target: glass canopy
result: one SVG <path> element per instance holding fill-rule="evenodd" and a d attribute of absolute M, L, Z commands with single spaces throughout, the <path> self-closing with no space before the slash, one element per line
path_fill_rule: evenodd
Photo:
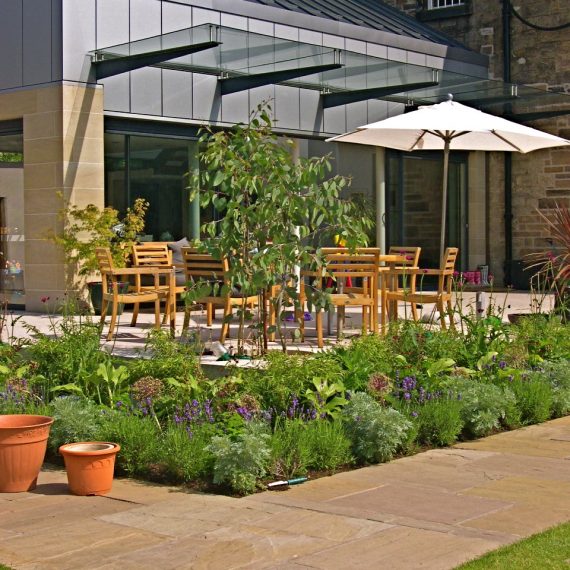
<path fill-rule="evenodd" d="M 221 84 L 221 95 L 269 84 L 283 84 L 320 91 L 324 108 L 369 99 L 383 99 L 411 105 L 432 104 L 446 99 L 448 93 L 452 93 L 456 100 L 495 114 L 517 116 L 527 120 L 570 113 L 570 96 L 523 85 L 512 84 L 501 81 L 396 61 L 364 54 L 269 36 L 212 24 L 211 23 L 92 51 L 91 55 L 98 79 L 146 66 L 153 66 L 217 76 Z"/>

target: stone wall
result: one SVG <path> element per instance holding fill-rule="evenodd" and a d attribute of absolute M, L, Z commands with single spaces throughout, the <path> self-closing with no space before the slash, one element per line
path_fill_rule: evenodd
<path fill-rule="evenodd" d="M 570 205 L 570 148 L 540 151 L 526 155 L 513 155 L 513 258 L 522 258 L 529 253 L 549 248 L 548 235 L 537 212 L 539 210 L 547 215 L 556 204 Z M 511 22 L 511 82 L 535 86 L 570 95 L 570 34 L 568 29 L 556 31 L 542 31 L 529 28 L 512 15 Z M 490 78 L 503 78 L 502 2 L 495 0 L 476 0 L 471 3 L 472 11 L 470 15 L 443 17 L 426 23 L 457 39 L 471 49 L 489 56 Z M 489 180 L 490 184 L 490 235 L 492 239 L 490 245 L 493 266 L 501 265 L 504 259 L 504 234 L 500 236 L 494 229 L 505 227 L 499 213 L 504 212 L 503 185 L 504 176 L 502 158 L 492 157 Z M 570 21 L 567 2 L 556 0 L 544 0 L 540 2 L 514 3 L 516 9 L 524 19 L 543 27 L 553 27 Z M 527 125 L 570 139 L 570 115 L 560 117 L 533 121 Z M 415 16 L 417 3 L 409 0 L 385 0 L 389 4 Z M 547 105 L 532 109 L 539 111 L 556 109 L 555 105 Z M 564 107 L 570 108 L 570 98 Z"/>

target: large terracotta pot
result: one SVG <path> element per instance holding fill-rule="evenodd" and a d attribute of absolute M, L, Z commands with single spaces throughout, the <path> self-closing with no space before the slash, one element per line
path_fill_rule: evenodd
<path fill-rule="evenodd" d="M 53 418 L 45 416 L 15 414 L 13 415 L 0 415 L 0 492 L 21 492 L 33 490 L 36 486 L 37 480 L 45 455 L 49 433 Z"/>
<path fill-rule="evenodd" d="M 62 445 L 59 449 L 60 454 L 64 457 L 68 480 L 68 485 L 71 492 L 76 495 L 103 495 L 110 492 L 114 475 L 115 456 L 121 448 L 118 444 L 106 442 L 79 442 Z"/>

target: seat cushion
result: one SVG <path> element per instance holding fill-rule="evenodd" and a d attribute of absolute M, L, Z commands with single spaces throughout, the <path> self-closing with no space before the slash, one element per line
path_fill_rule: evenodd
<path fill-rule="evenodd" d="M 184 271 L 183 267 L 184 263 L 182 255 L 182 248 L 191 246 L 187 238 L 188 237 L 184 237 L 178 241 L 174 242 L 168 244 L 168 249 L 172 251 L 172 259 L 173 263 L 176 267 L 176 272 L 180 273 Z"/>

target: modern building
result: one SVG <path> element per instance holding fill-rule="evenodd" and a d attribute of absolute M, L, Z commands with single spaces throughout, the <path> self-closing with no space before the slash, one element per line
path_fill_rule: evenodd
<path fill-rule="evenodd" d="M 293 138 L 301 157 L 333 152 L 337 172 L 353 176 L 351 193 L 366 204 L 376 219 L 375 241 L 381 248 L 393 244 L 423 245 L 425 262 L 437 263 L 441 171 L 438 153 L 409 154 L 370 147 L 324 143 L 327 138 L 404 111 L 411 106 L 441 100 L 450 89 L 458 99 L 512 116 L 564 106 L 565 96 L 494 79 L 488 54 L 467 48 L 461 42 L 378 0 L 4 0 L 0 5 L 0 212 L 3 235 L 4 287 L 10 291 L 9 302 L 34 310 L 42 307 L 41 297 L 61 297 L 75 279 L 61 252 L 47 236 L 62 229 L 61 209 L 67 204 L 111 205 L 122 210 L 140 196 L 151 202 L 146 231 L 156 240 L 199 236 L 199 225 L 213 214 L 188 201 L 186 173 L 199 164 L 198 131 L 204 124 L 224 129 L 248 120 L 250 111 L 263 101 L 271 100 L 277 132 Z M 506 258 L 503 250 L 494 243 L 499 232 L 493 223 L 503 208 L 494 172 L 502 165 L 502 155 L 479 153 L 456 153 L 451 157 L 448 243 L 461 247 L 464 270 L 489 262 L 498 274 Z M 555 160 L 558 151 L 545 151 L 543 160 Z"/>
<path fill-rule="evenodd" d="M 510 100 L 479 102 L 483 109 L 500 114 L 514 114 L 517 121 L 568 139 L 570 135 L 570 113 L 568 101 L 570 90 L 570 15 L 567 3 L 556 0 L 544 0 L 540 2 L 515 2 L 508 0 L 386 0 L 387 4 L 399 9 L 489 58 L 489 77 L 514 85 Z M 507 282 L 517 283 L 528 279 L 528 272 L 521 273 L 522 260 L 530 253 L 552 248 L 546 228 L 538 212 L 547 216 L 557 204 L 570 206 L 570 147 L 521 155 L 493 156 L 489 174 L 491 181 L 487 224 L 494 238 L 488 240 L 488 257 L 499 275 L 504 259 Z M 549 91 L 548 96 L 540 93 L 534 98 L 520 89 L 524 83 Z"/>

